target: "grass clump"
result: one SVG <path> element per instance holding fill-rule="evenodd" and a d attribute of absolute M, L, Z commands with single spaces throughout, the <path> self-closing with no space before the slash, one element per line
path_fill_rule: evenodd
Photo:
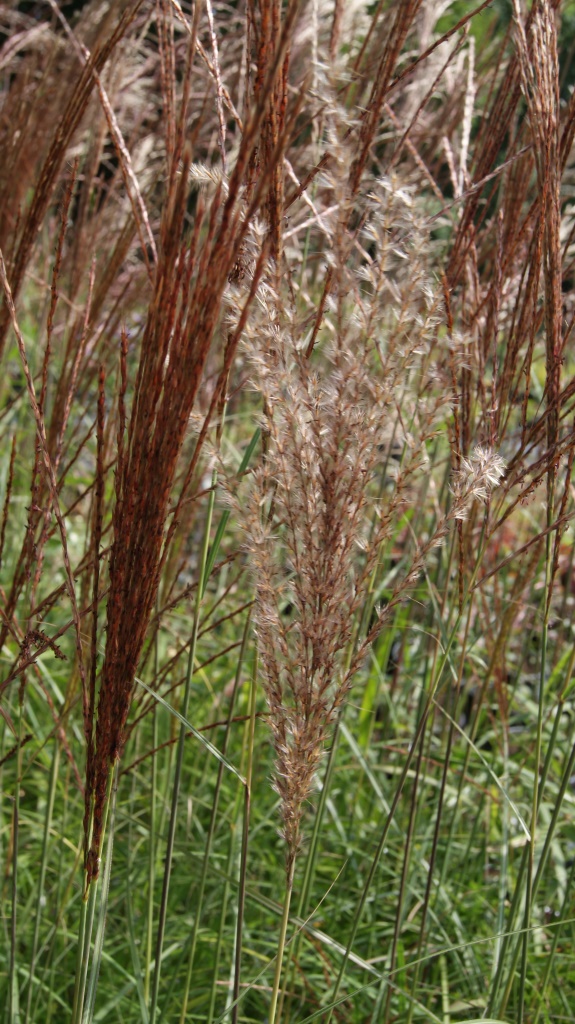
<path fill-rule="evenodd" d="M 526 1021 L 572 1020 L 573 793 L 573 504 L 573 214 L 569 197 L 575 118 L 570 82 L 570 5 L 537 0 L 527 9 L 404 1 L 392 4 L 256 0 L 236 5 L 137 0 L 119 5 L 17 4 L 1 15 L 0 84 L 0 284 L 0 438 L 1 859 L 3 923 L 0 988 L 5 1021 L 298 1021 Z"/>

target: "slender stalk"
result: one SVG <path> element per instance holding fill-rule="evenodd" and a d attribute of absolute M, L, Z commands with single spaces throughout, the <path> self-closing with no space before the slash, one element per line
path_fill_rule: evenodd
<path fill-rule="evenodd" d="M 125 906 L 127 921 L 126 931 L 130 952 L 133 972 L 141 1016 L 141 1024 L 148 1024 L 148 1006 L 144 992 L 145 966 L 142 970 L 139 936 L 140 924 L 134 912 L 134 890 L 137 886 L 138 865 L 140 860 L 139 853 L 139 842 L 134 824 L 137 817 L 138 779 L 137 773 L 133 771 L 130 789 L 130 797 L 128 805 L 129 817 L 127 836 L 128 849 L 125 876 Z M 142 732 L 138 731 L 136 738 L 135 752 L 140 753 L 141 747 Z M 146 944 L 142 944 L 146 951 Z"/>
<path fill-rule="evenodd" d="M 282 972 L 283 958 L 289 918 L 290 907 L 293 889 L 293 884 L 295 868 L 295 857 L 291 857 L 290 863 L 286 879 L 286 887 L 278 944 L 274 977 L 270 1007 L 268 1019 L 270 1024 L 275 1024 Z"/>
<path fill-rule="evenodd" d="M 99 875 L 90 880 L 88 888 L 84 892 L 78 940 L 78 948 L 79 952 L 74 997 L 72 1019 L 71 1024 L 84 1024 L 85 1020 L 84 1013 L 92 937 L 99 883 Z M 106 792 L 102 833 L 102 838 L 105 837 L 113 790 L 114 781 L 116 777 L 116 764 L 109 773 Z M 110 856 L 106 858 L 106 871 L 111 867 L 111 847 Z M 99 963 L 96 955 L 97 951 L 95 943 L 94 952 L 99 972 Z M 101 947 L 98 953 L 101 959 Z M 115 801 L 115 791 L 112 799 Z M 103 944 L 103 930 L 101 940 Z M 107 900 L 107 890 L 105 894 Z M 95 979 L 97 983 L 97 974 Z"/>
<path fill-rule="evenodd" d="M 246 782 L 244 790 L 244 804 L 242 824 L 242 841 L 240 861 L 235 947 L 234 970 L 232 993 L 232 1024 L 237 1024 L 239 1009 L 238 1005 L 240 988 L 243 927 L 245 904 L 251 799 L 251 793 L 254 757 L 253 759 L 255 729 L 258 665 L 257 646 L 254 651 L 253 667 L 250 686 L 249 707 L 249 719 L 247 725 L 247 734 L 246 743 L 247 749 Z"/>
<path fill-rule="evenodd" d="M 24 696 L 24 689 L 22 688 L 19 700 L 17 767 L 14 800 L 13 823 L 11 905 L 10 942 L 10 952 L 8 986 L 9 999 L 8 1008 L 8 1016 L 9 1024 L 19 1024 L 20 1017 L 18 984 L 17 977 L 17 919 L 18 897 L 18 863 L 19 841 L 20 807 L 20 790 L 22 774 L 22 754 L 23 726 L 24 716 L 23 712 Z"/>
<path fill-rule="evenodd" d="M 147 1007 L 149 1005 L 153 940 L 154 906 L 154 884 L 156 864 L 156 797 L 158 768 L 156 754 L 152 753 L 150 788 L 150 838 L 148 852 L 148 890 L 145 973 L 144 980 L 144 1000 Z M 155 752 L 158 745 L 158 728 L 157 705 L 154 705 L 152 712 L 152 748 Z M 159 667 L 159 630 L 160 624 L 158 620 L 154 642 L 154 678 L 157 678 Z M 159 615 L 159 593 L 156 602 L 156 611 Z"/>
<path fill-rule="evenodd" d="M 501 848 L 499 875 L 499 891 L 497 921 L 497 936 L 501 935 L 505 927 L 505 908 L 508 879 L 509 849 L 509 807 L 505 800 L 502 805 Z M 509 774 L 509 751 L 508 730 L 504 726 L 503 741 L 503 770 L 501 781 L 503 787 L 507 787 Z M 492 971 L 492 977 L 495 973 L 500 953 L 500 938 L 498 937 L 494 952 Z"/>
<path fill-rule="evenodd" d="M 529 931 L 534 895 L 533 890 L 536 840 L 539 804 L 540 769 L 543 731 L 543 714 L 545 695 L 545 679 L 547 659 L 548 627 L 552 581 L 551 577 L 552 551 L 551 534 L 548 532 L 546 539 L 546 572 L 544 594 L 545 607 L 542 628 L 541 653 L 535 760 L 533 775 L 532 809 L 526 878 L 523 932 L 521 939 L 522 949 L 517 1020 L 519 1024 L 523 1024 L 525 1008 L 525 992 L 528 961 Z M 553 495 L 550 489 L 548 501 L 548 527 L 553 522 Z"/>
<path fill-rule="evenodd" d="M 45 1024 L 51 1024 L 55 1003 L 56 950 L 57 944 L 55 940 L 58 933 L 58 927 L 64 916 L 64 909 L 68 904 L 70 894 L 80 863 L 80 853 L 77 854 L 69 877 L 66 881 L 66 856 L 61 845 L 56 866 L 57 876 L 57 883 L 53 897 L 53 904 L 55 908 L 54 920 L 51 929 L 53 939 L 44 965 L 33 1008 L 32 1020 L 37 1020 L 40 1005 L 44 1016 Z M 62 814 L 58 821 L 58 827 L 61 835 L 66 835 L 69 817 L 71 765 L 67 763 L 62 782 Z M 42 993 L 48 991 L 48 998 L 41 1001 Z"/>
<path fill-rule="evenodd" d="M 213 840 L 216 826 L 219 801 L 224 772 L 224 763 L 220 760 L 218 770 L 209 827 L 205 843 L 201 874 L 191 939 L 191 944 L 186 973 L 180 1018 L 180 1024 L 185 1024 L 199 927 L 202 916 L 204 895 Z M 227 724 L 222 750 L 222 754 L 226 756 L 236 695 L 240 681 L 251 618 L 251 608 L 246 618 L 242 641 L 242 645 L 238 659 L 233 691 L 230 700 Z"/>
<path fill-rule="evenodd" d="M 169 890 L 177 821 L 177 813 L 181 781 L 186 733 L 186 727 L 181 723 L 176 754 L 176 762 L 172 793 L 171 809 L 165 860 L 163 882 L 157 932 L 155 960 L 150 1009 L 150 1024 L 155 1024 L 158 1007 L 158 1000 L 161 969 L 161 962 L 167 915 Z M 210 533 L 215 496 L 216 475 L 214 471 L 208 506 L 200 563 L 199 575 L 194 614 L 182 708 L 182 716 L 187 719 L 188 713 L 195 660 L 201 604 L 207 581 L 206 569 L 208 557 Z"/>
<path fill-rule="evenodd" d="M 155 753 L 152 758 L 150 788 L 151 792 L 150 801 L 150 838 L 148 854 L 148 893 L 146 939 L 146 957 L 144 983 L 145 1004 L 149 1006 L 151 972 L 153 939 L 154 909 L 154 885 L 156 861 L 156 799 L 157 777 L 157 761 Z M 158 745 L 158 733 L 157 708 L 155 705 L 152 712 L 152 743 L 154 751 Z"/>
<path fill-rule="evenodd" d="M 84 893 L 81 909 L 77 943 L 77 951 L 75 981 L 72 1012 L 72 1024 L 78 1024 L 80 1008 L 83 1003 L 87 970 L 87 963 L 84 967 L 86 935 L 89 927 L 91 933 L 89 896 L 93 894 L 91 890 Z M 93 907 L 91 911 L 93 918 Z"/>
<path fill-rule="evenodd" d="M 29 1022 L 32 1000 L 33 986 L 36 964 L 43 903 L 47 863 L 48 849 L 58 774 L 60 749 L 59 742 L 55 739 L 48 786 L 48 795 L 45 816 L 42 850 L 38 883 L 38 890 L 35 914 L 32 950 L 30 965 L 30 974 L 25 1013 L 25 1024 Z"/>
<path fill-rule="evenodd" d="M 314 823 L 305 861 L 304 874 L 299 898 L 297 906 L 297 917 L 301 920 L 305 915 L 313 882 L 317 857 L 319 835 L 324 816 L 327 799 L 329 792 L 335 761 L 343 712 L 343 708 L 338 715 L 335 723 L 317 808 L 314 818 Z M 303 935 L 302 931 L 298 930 L 293 942 L 288 949 L 284 984 L 282 989 L 278 1012 L 278 1020 L 282 1021 L 285 1000 L 288 989 L 295 980 L 295 970 Z M 286 1014 L 288 1020 L 290 1019 L 291 996 L 287 1003 Z"/>
<path fill-rule="evenodd" d="M 119 773 L 117 760 L 110 773 L 110 791 L 107 802 L 109 809 L 109 824 L 104 869 L 102 879 L 98 922 L 94 945 L 89 983 L 86 998 L 86 1005 L 81 1024 L 91 1024 L 93 1019 L 98 982 L 103 950 L 111 873 L 115 832 L 117 791 Z"/>
<path fill-rule="evenodd" d="M 213 960 L 213 975 L 207 1019 L 207 1024 L 212 1024 L 214 1016 L 217 993 L 217 985 L 225 925 L 228 907 L 230 888 L 236 844 L 236 829 L 234 823 L 230 830 L 230 841 L 222 899 L 219 926 Z"/>
<path fill-rule="evenodd" d="M 416 816 L 418 791 L 424 748 L 425 733 L 422 733 L 419 745 L 419 750 L 415 770 L 407 834 L 404 842 L 403 859 L 397 905 L 395 913 L 395 922 L 389 962 L 389 973 L 395 972 L 397 952 L 403 920 L 405 895 L 407 884 L 409 866 L 411 858 L 411 850 Z M 386 983 L 388 979 L 384 979 L 378 997 L 378 1002 L 382 1009 L 381 1019 L 387 1024 L 391 1007 L 392 987 Z M 374 1016 L 374 1020 L 380 1020 L 380 1015 Z"/>

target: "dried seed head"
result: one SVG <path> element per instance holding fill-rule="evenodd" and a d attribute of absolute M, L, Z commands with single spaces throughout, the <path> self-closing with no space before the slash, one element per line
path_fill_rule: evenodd
<path fill-rule="evenodd" d="M 492 491 L 500 482 L 505 472 L 506 462 L 499 454 L 484 446 L 477 445 L 470 457 L 461 457 L 460 462 L 460 467 L 454 481 L 453 490 L 456 500 L 452 514 L 454 518 L 464 520 L 474 499 L 486 503 Z"/>

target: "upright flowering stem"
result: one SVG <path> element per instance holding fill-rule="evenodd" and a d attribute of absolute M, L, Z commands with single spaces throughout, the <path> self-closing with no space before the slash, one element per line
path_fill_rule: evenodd
<path fill-rule="evenodd" d="M 168 835 L 156 946 L 155 966 L 152 987 L 150 1014 L 150 1024 L 154 1024 L 157 1012 L 162 953 L 167 913 L 168 896 L 171 874 L 177 817 L 177 809 L 180 791 L 186 733 L 186 726 L 181 723 L 178 741 L 175 773 L 173 783 L 170 821 Z M 206 570 L 211 526 L 215 495 L 216 476 L 214 472 L 212 483 L 202 549 L 192 632 L 190 640 L 186 680 L 181 712 L 184 719 L 188 716 L 191 688 L 194 670 L 201 604 L 206 585 Z"/>
<path fill-rule="evenodd" d="M 289 858 L 286 879 L 286 886 L 282 916 L 278 941 L 278 948 L 276 956 L 276 962 L 269 1016 L 269 1024 L 275 1024 L 282 971 L 283 958 L 285 946 L 293 886 L 296 859 L 295 855 Z"/>
<path fill-rule="evenodd" d="M 262 674 L 275 755 L 274 786 L 280 797 L 283 836 L 287 855 L 287 876 L 269 1018 L 275 1024 L 297 856 L 300 847 L 303 816 L 329 735 L 370 647 L 395 607 L 420 579 L 429 552 L 445 540 L 453 520 L 464 519 L 473 500 L 486 501 L 503 474 L 503 461 L 489 448 L 477 446 L 454 478 L 452 507 L 423 541 L 413 537 L 414 547 L 384 604 L 353 642 L 368 596 L 375 588 L 387 547 L 404 518 L 414 475 L 427 468 L 426 442 L 432 438 L 451 397 L 433 361 L 441 296 L 433 291 L 417 261 L 418 242 L 408 195 L 386 180 L 374 194 L 365 234 L 378 253 L 378 261 L 361 271 L 362 287 L 342 259 L 333 275 L 333 342 L 317 348 L 312 362 L 269 286 L 257 293 L 260 316 L 245 328 L 255 383 L 262 395 L 267 444 L 262 464 L 252 476 L 247 516 L 241 506 L 256 586 L 255 619 Z M 404 247 L 415 252 L 401 307 L 387 322 L 388 267 L 393 269 L 395 291 L 398 287 L 390 242 L 405 227 Z M 401 446 L 401 459 L 393 474 L 381 470 L 381 442 L 392 436 Z M 358 290 L 357 308 L 349 305 L 347 295 Z M 396 411 L 396 392 L 401 387 L 401 416 Z"/>
<path fill-rule="evenodd" d="M 89 878 L 86 871 L 87 884 L 84 892 L 78 940 L 78 952 L 72 1018 L 71 1024 L 79 1024 L 86 1020 L 84 1010 L 92 941 L 92 936 L 99 885 L 99 872 Z M 103 813 L 102 830 L 102 839 L 104 838 L 113 794 L 117 785 L 117 761 L 108 777 Z M 108 844 L 106 870 L 106 876 L 109 877 L 113 845 L 113 836 Z M 99 958 L 94 956 L 93 969 L 96 981 L 99 968 Z M 103 943 L 103 922 L 100 922 L 99 930 L 102 934 Z M 101 958 L 101 948 L 98 956 Z"/>

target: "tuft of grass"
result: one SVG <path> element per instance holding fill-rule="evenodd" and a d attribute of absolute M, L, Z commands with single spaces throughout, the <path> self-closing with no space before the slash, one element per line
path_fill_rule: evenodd
<path fill-rule="evenodd" d="M 3 910 L 0 994 L 3 1021 L 255 1022 L 534 1022 L 573 1019 L 573 667 L 573 464 L 575 456 L 572 157 L 575 103 L 568 87 L 573 46 L 570 4 L 549 0 L 522 5 L 316 0 L 247 0 L 242 4 L 157 0 L 63 5 L 16 4 L 0 14 L 0 653 L 0 880 Z"/>

